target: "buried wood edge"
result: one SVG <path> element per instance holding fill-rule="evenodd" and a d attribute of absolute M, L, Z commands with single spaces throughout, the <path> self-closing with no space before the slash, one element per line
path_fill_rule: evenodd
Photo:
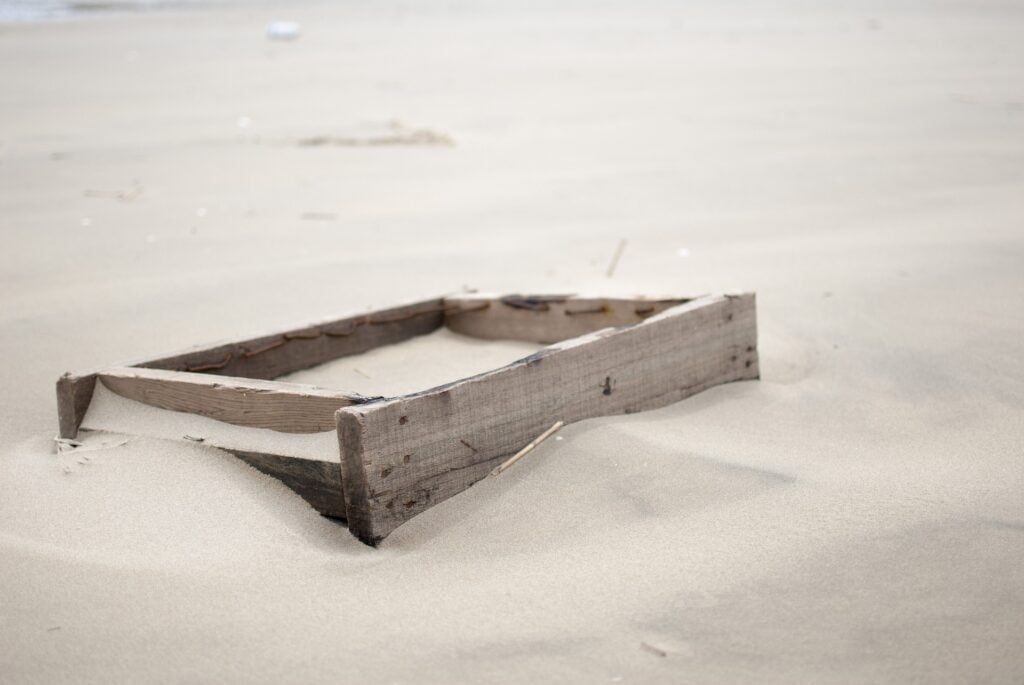
<path fill-rule="evenodd" d="M 64 439 L 73 439 L 77 436 L 79 428 L 91 402 L 97 378 L 96 374 L 74 375 L 70 373 L 66 373 L 57 380 L 56 390 L 58 417 L 58 437 Z"/>
<path fill-rule="evenodd" d="M 230 453 L 259 471 L 275 478 L 294 491 L 322 515 L 333 519 L 346 520 L 346 510 L 339 463 L 306 459 L 246 451 L 209 445 Z"/>
<path fill-rule="evenodd" d="M 244 450 L 223 445 L 203 438 L 184 436 L 180 439 L 170 438 L 153 438 L 157 440 L 206 447 L 231 455 L 264 474 L 275 478 L 298 495 L 321 515 L 344 522 L 345 517 L 344 494 L 340 483 L 340 463 L 292 456 Z M 102 428 L 82 427 L 77 435 L 102 434 L 120 434 Z"/>

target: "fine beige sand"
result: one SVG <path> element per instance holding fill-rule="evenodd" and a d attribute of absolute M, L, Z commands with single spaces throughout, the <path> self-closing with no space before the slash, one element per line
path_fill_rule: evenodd
<path fill-rule="evenodd" d="M 1024 683 L 1024 7 L 1002 2 L 869 2 L 523 3 L 294 4 L 284 16 L 261 5 L 199 5 L 0 26 L 0 381 L 0 682 L 227 682 L 419 683 L 482 682 Z M 572 424 L 509 470 L 422 514 L 370 550 L 284 487 L 222 452 L 187 442 L 93 433 L 78 451 L 56 453 L 53 381 L 61 374 L 466 288 L 498 291 L 684 294 L 757 290 L 763 380 L 716 388 L 664 410 Z M 389 392 L 421 387 L 522 351 L 440 335 L 301 375 L 298 380 Z M 265 25 L 279 18 L 303 24 L 297 41 L 269 42 Z M 628 241 L 613 277 L 605 273 L 620 240 Z"/>

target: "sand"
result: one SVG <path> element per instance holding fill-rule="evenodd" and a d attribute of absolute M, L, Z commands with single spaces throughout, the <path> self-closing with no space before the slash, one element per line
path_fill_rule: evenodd
<path fill-rule="evenodd" d="M 292 4 L 286 17 L 261 5 L 189 7 L 0 26 L 0 375 L 0 674 L 5 682 L 1021 682 L 1024 678 L 1024 224 L 1024 10 L 1010 3 L 574 3 L 552 10 L 539 3 L 489 2 L 482 4 Z M 278 483 L 210 447 L 149 437 L 93 436 L 79 455 L 55 454 L 53 381 L 63 373 L 465 288 L 482 290 L 682 294 L 750 289 L 758 293 L 763 380 L 720 387 L 664 410 L 569 425 L 515 466 L 412 520 L 373 551 Z M 397 355 L 370 372 L 413 386 L 430 381 L 429 369 Z M 285 44 L 266 40 L 265 26 L 277 19 L 301 22 L 302 36 Z M 460 370 L 458 341 L 429 341 L 430 354 L 452 354 L 444 372 Z M 628 241 L 612 279 L 607 266 L 622 239 Z"/>

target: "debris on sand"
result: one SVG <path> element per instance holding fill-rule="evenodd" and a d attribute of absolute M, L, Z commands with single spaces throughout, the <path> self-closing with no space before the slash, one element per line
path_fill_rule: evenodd
<path fill-rule="evenodd" d="M 131 202 L 141 195 L 144 189 L 139 180 L 134 180 L 132 190 L 105 190 L 87 189 L 82 192 L 85 197 L 114 199 L 120 202 Z"/>
<path fill-rule="evenodd" d="M 301 31 L 301 27 L 298 23 L 290 21 L 274 21 L 267 26 L 266 35 L 270 40 L 289 41 L 297 39 L 300 35 Z"/>
<path fill-rule="evenodd" d="M 455 145 L 454 140 L 447 134 L 426 128 L 410 128 L 397 121 L 390 121 L 386 126 L 367 127 L 363 130 L 346 135 L 323 135 L 300 139 L 297 144 L 302 147 L 313 147 L 334 146 L 341 147 L 386 146 L 431 146 L 450 147 Z"/>

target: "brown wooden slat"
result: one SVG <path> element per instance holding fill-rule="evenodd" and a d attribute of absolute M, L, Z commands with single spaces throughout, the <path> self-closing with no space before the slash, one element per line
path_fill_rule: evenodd
<path fill-rule="evenodd" d="M 407 305 L 323 322 L 255 338 L 204 346 L 152 360 L 131 363 L 130 366 L 261 379 L 270 379 L 311 367 L 342 357 L 358 354 L 380 346 L 397 343 L 435 330 L 443 324 L 445 306 L 442 299 L 436 298 Z"/>
<path fill-rule="evenodd" d="M 59 430 L 58 437 L 66 439 L 74 439 L 77 435 L 79 428 L 91 401 L 96 379 L 95 374 L 76 375 L 66 372 L 56 383 L 56 391 L 58 410 L 58 422 Z"/>
<path fill-rule="evenodd" d="M 595 298 L 560 295 L 542 295 L 493 297 L 468 295 L 445 298 L 446 308 L 445 325 L 453 331 L 478 338 L 523 340 L 548 344 L 580 336 L 605 328 L 635 324 L 655 314 L 688 301 L 684 298 L 670 299 L 651 299 Z"/>
<path fill-rule="evenodd" d="M 98 372 L 98 378 L 103 385 L 122 397 L 164 409 L 195 414 L 236 425 L 268 429 L 290 433 L 312 433 L 332 430 L 335 426 L 334 414 L 339 408 L 367 401 L 366 397 L 305 385 L 154 369 L 125 367 Z"/>

